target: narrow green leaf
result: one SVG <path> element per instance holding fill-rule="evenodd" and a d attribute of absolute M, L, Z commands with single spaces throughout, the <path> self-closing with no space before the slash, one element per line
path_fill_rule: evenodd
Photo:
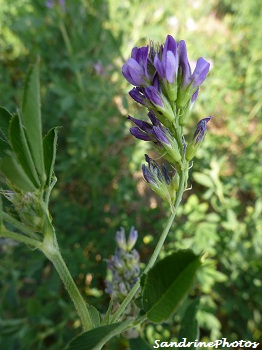
<path fill-rule="evenodd" d="M 64 350 L 98 350 L 102 349 L 102 346 L 113 337 L 125 331 L 128 326 L 134 320 L 126 320 L 126 321 L 98 327 L 91 330 L 83 333 L 78 336 L 70 342 Z"/>
<path fill-rule="evenodd" d="M 89 305 L 89 311 L 92 321 L 94 328 L 98 327 L 100 325 L 101 321 L 101 317 L 99 312 L 93 305 Z"/>
<path fill-rule="evenodd" d="M 148 273 L 145 277 L 142 293 L 142 298 L 144 310 L 147 312 L 147 316 L 152 322 L 159 323 L 169 318 L 186 295 L 190 290 L 193 284 L 197 270 L 201 264 L 200 257 L 196 255 L 190 250 L 180 250 L 177 252 L 173 253 L 157 263 Z"/>
<path fill-rule="evenodd" d="M 37 189 L 36 188 L 30 180 L 25 173 L 23 169 L 17 161 L 15 157 L 15 155 L 12 156 L 8 157 L 7 157 L 2 160 L 0 164 L 0 168 L 2 173 L 6 176 L 6 178 L 10 181 L 18 188 L 27 192 L 33 192 Z"/>
<path fill-rule="evenodd" d="M 39 61 L 37 61 L 36 64 L 31 67 L 28 72 L 25 83 L 24 90 L 22 108 L 22 123 L 25 129 L 29 145 L 30 150 L 37 170 L 42 180 L 45 179 L 44 164 L 43 150 L 42 137 L 42 130 L 40 96 L 39 71 Z"/>
<path fill-rule="evenodd" d="M 9 131 L 9 124 L 12 117 L 12 113 L 11 115 L 5 108 L 1 107 L 0 108 L 0 130 L 5 140 L 8 141 Z"/>
<path fill-rule="evenodd" d="M 111 299 L 109 303 L 109 305 L 105 315 L 101 323 L 101 326 L 106 325 L 110 323 L 110 317 L 113 305 L 113 299 Z"/>
<path fill-rule="evenodd" d="M 18 115 L 14 115 L 11 120 L 9 128 L 9 136 L 11 144 L 19 162 L 28 177 L 37 189 L 40 185 L 40 184 L 32 158 L 27 142 L 22 125 L 21 124 Z"/>
<path fill-rule="evenodd" d="M 194 341 L 194 340 L 199 338 L 199 332 L 198 323 L 196 317 L 199 305 L 199 299 L 196 299 L 191 301 L 187 307 L 183 317 L 181 321 L 180 326 L 181 327 L 178 335 L 178 339 L 187 338 L 187 341 Z"/>
<path fill-rule="evenodd" d="M 50 186 L 54 169 L 54 165 L 56 157 L 57 138 L 58 128 L 59 127 L 55 127 L 50 130 L 44 138 L 43 142 L 44 152 L 44 156 L 45 170 L 47 178 L 46 182 L 47 186 Z"/>

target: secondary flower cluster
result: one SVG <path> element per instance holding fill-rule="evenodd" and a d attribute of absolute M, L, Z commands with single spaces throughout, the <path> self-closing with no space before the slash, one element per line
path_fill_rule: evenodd
<path fill-rule="evenodd" d="M 146 161 L 148 165 L 143 164 L 142 169 L 145 180 L 157 194 L 172 205 L 174 201 L 179 184 L 179 175 L 188 168 L 188 163 L 195 155 L 205 136 L 207 123 L 211 117 L 204 118 L 198 123 L 192 141 L 186 142 L 184 137 L 183 128 L 188 122 L 191 110 L 197 98 L 200 86 L 205 79 L 209 71 L 210 65 L 204 58 L 200 57 L 197 62 L 193 73 L 188 60 L 186 44 L 183 40 L 176 42 L 172 36 L 168 35 L 163 45 L 155 45 L 151 43 L 147 46 L 133 48 L 131 56 L 123 66 L 122 73 L 129 83 L 135 86 L 129 93 L 134 100 L 148 109 L 149 122 L 133 118 L 129 115 L 128 119 L 136 125 L 130 129 L 131 134 L 138 139 L 151 142 L 154 148 L 169 165 L 167 166 L 163 163 L 161 167 L 154 161 L 146 155 Z"/>
<path fill-rule="evenodd" d="M 138 232 L 132 227 L 130 231 L 128 239 L 126 241 L 125 231 L 123 227 L 116 234 L 116 239 L 117 247 L 114 254 L 111 258 L 106 260 L 109 271 L 111 271 L 111 278 L 106 280 L 106 289 L 105 291 L 111 295 L 114 301 L 118 303 L 122 302 L 137 280 L 139 273 L 139 255 L 137 251 L 133 248 L 137 240 L 138 236 Z"/>

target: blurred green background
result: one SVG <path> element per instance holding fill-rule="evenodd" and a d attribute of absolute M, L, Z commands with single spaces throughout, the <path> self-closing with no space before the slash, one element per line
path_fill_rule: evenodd
<path fill-rule="evenodd" d="M 53 192 L 51 210 L 62 252 L 80 289 L 88 301 L 104 313 L 109 299 L 103 292 L 105 286 L 106 266 L 104 259 L 114 253 L 114 233 L 122 226 L 128 231 L 133 224 L 139 232 L 138 248 L 143 264 L 147 261 L 156 243 L 166 219 L 168 210 L 145 185 L 141 175 L 141 165 L 149 148 L 147 144 L 133 139 L 129 134 L 130 122 L 125 119 L 128 113 L 137 118 L 146 116 L 145 109 L 137 107 L 127 93 L 131 88 L 121 75 L 121 66 L 128 57 L 133 46 L 147 45 L 149 40 L 164 42 L 166 35 L 171 34 L 178 40 L 186 40 L 192 66 L 200 55 L 210 62 L 212 68 L 196 102 L 188 131 L 192 133 L 198 120 L 211 115 L 215 117 L 208 123 L 208 133 L 202 148 L 195 159 L 190 175 L 191 190 L 186 193 L 162 255 L 181 247 L 190 247 L 197 253 L 207 252 L 206 262 L 199 274 L 196 287 L 189 298 L 200 298 L 198 317 L 200 328 L 199 339 L 206 340 L 226 337 L 232 341 L 241 339 L 262 342 L 262 252 L 261 145 L 262 37 L 262 6 L 258 0 L 173 0 L 151 1 L 131 0 L 65 0 L 65 9 L 57 4 L 52 8 L 45 7 L 45 0 L 0 1 L 0 77 L 1 105 L 14 112 L 20 101 L 25 72 L 37 56 L 41 56 L 41 82 L 43 123 L 45 132 L 51 127 L 60 125 L 56 174 L 58 182 Z M 56 273 L 48 261 L 37 251 L 29 251 L 27 247 L 2 240 L 0 247 L 0 348 L 7 350 L 61 350 L 66 342 L 81 330 L 73 307 Z M 146 339 L 153 345 L 154 339 L 173 340 L 179 335 L 179 322 L 186 308 L 181 307 L 173 318 L 162 325 L 145 325 L 143 332 Z M 107 349 L 127 349 L 127 341 L 121 338 L 112 341 Z"/>

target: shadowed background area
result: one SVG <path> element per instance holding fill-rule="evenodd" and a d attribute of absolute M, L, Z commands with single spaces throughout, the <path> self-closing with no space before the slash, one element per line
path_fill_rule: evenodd
<path fill-rule="evenodd" d="M 96 306 L 100 312 L 105 312 L 109 298 L 105 293 L 106 259 L 115 252 L 114 234 L 122 225 L 128 233 L 133 225 L 139 232 L 137 249 L 143 262 L 147 261 L 157 241 L 168 213 L 168 206 L 160 202 L 142 179 L 141 168 L 148 145 L 133 139 L 129 132 L 132 123 L 125 118 L 129 115 L 146 120 L 145 109 L 137 107 L 127 93 L 131 88 L 121 74 L 121 68 L 134 46 L 148 45 L 150 39 L 161 44 L 169 33 L 177 40 L 186 40 L 192 68 L 199 56 L 211 62 L 211 70 L 200 91 L 191 120 L 190 134 L 199 120 L 212 115 L 205 140 L 195 159 L 189 182 L 193 189 L 187 191 L 161 257 L 178 248 L 192 248 L 196 253 L 207 252 L 207 262 L 199 274 L 196 286 L 191 296 L 201 298 L 197 316 L 200 328 L 199 340 L 227 338 L 231 341 L 238 340 L 262 341 L 262 254 L 261 147 L 262 33 L 261 29 L 262 13 L 261 4 L 256 0 L 234 2 L 227 0 L 164 0 L 160 1 L 122 0 L 90 0 L 60 1 L 22 0 L 15 2 L 0 0 L 0 104 L 14 113 L 20 100 L 25 73 L 31 63 L 39 56 L 41 60 L 41 82 L 43 127 L 45 132 L 52 127 L 59 125 L 58 156 L 55 169 L 58 180 L 51 201 L 51 211 L 62 251 L 77 284 L 88 301 Z M 49 349 L 61 350 L 66 341 L 79 332 L 79 323 L 71 303 L 50 263 L 37 251 L 28 251 L 28 247 L 4 240 L 0 242 L 0 348 L 7 350 Z M 153 345 L 154 339 L 173 340 L 179 335 L 179 321 L 185 312 L 181 307 L 173 318 L 163 325 L 145 325 L 143 331 L 148 341 Z M 128 349 L 126 339 L 113 339 L 106 349 Z"/>

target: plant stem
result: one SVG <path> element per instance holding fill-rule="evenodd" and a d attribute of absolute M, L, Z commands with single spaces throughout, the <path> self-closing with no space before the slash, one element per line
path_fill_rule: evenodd
<path fill-rule="evenodd" d="M 73 302 L 82 323 L 83 330 L 85 331 L 89 330 L 93 328 L 93 324 L 88 309 L 88 304 L 84 300 L 81 295 L 63 259 L 57 246 L 49 240 L 43 242 L 42 250 L 48 259 L 52 262 L 60 277 L 70 297 Z"/>
<path fill-rule="evenodd" d="M 174 210 L 171 214 L 166 224 L 153 253 L 143 273 L 147 273 L 151 269 L 155 263 L 158 257 L 172 224 L 176 215 L 177 209 L 181 201 L 185 188 L 185 183 L 187 176 L 187 170 L 183 170 L 181 175 L 179 188 L 177 192 L 177 195 L 174 206 Z M 141 277 L 135 284 L 130 291 L 118 309 L 114 314 L 112 318 L 110 323 L 116 322 L 122 314 L 138 290 L 140 286 L 140 281 Z"/>

